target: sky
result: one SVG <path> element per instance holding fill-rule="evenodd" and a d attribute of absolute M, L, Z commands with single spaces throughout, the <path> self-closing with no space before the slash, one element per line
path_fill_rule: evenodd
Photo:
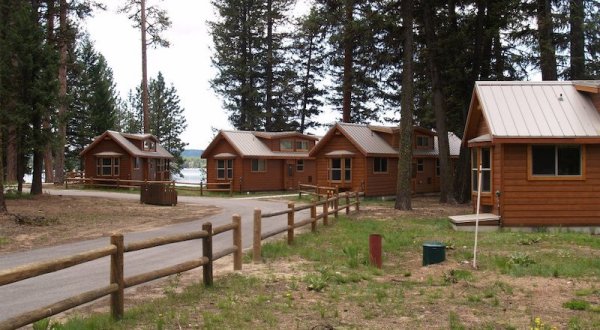
<path fill-rule="evenodd" d="M 214 20 L 217 16 L 209 0 L 184 0 L 168 1 L 148 0 L 148 4 L 157 4 L 162 8 L 166 9 L 173 25 L 163 36 L 172 44 L 169 48 L 148 49 L 148 77 L 156 77 L 158 72 L 162 72 L 167 84 L 172 83 L 177 90 L 187 123 L 187 128 L 182 136 L 182 140 L 188 143 L 187 149 L 204 149 L 210 142 L 214 134 L 211 128 L 222 129 L 233 129 L 227 118 L 228 116 L 222 105 L 222 99 L 211 90 L 209 80 L 216 76 L 216 70 L 210 62 L 212 41 L 208 28 L 207 21 Z M 112 70 L 117 87 L 123 99 L 127 98 L 128 91 L 138 85 L 141 80 L 141 65 L 140 32 L 132 27 L 132 23 L 125 14 L 117 13 L 118 7 L 123 4 L 124 0 L 105 0 L 107 11 L 96 11 L 93 17 L 86 19 L 84 24 L 97 51 L 103 54 Z M 337 114 L 326 113 L 320 117 L 321 123 L 330 123 L 336 119 Z M 301 11 L 306 5 L 299 1 L 295 9 L 296 13 Z M 324 134 L 324 128 L 311 133 Z"/>

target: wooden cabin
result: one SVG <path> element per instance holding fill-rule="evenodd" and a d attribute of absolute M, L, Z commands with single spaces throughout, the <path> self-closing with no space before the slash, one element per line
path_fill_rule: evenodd
<path fill-rule="evenodd" d="M 600 224 L 600 81 L 553 81 L 529 82 L 477 82 L 474 89 L 463 139 L 471 151 L 473 212 L 476 207 L 479 170 L 482 178 L 481 211 L 499 216 L 503 227 L 561 227 L 596 226 Z"/>
<path fill-rule="evenodd" d="M 156 137 L 150 134 L 133 134 L 111 131 L 107 131 L 96 138 L 80 154 L 84 161 L 84 172 L 86 178 L 112 179 L 150 181 L 166 181 L 171 179 L 170 168 L 170 162 L 174 157 L 164 148 L 160 145 Z"/>
<path fill-rule="evenodd" d="M 226 131 L 222 129 L 204 151 L 201 157 L 207 159 L 207 184 L 211 184 L 232 182 L 235 192 L 254 191 L 273 191 L 297 189 L 299 183 L 313 184 L 315 175 L 315 166 L 314 159 L 309 156 L 309 150 L 313 148 L 318 139 L 314 136 L 294 132 Z"/>
<path fill-rule="evenodd" d="M 337 187 L 342 191 L 348 190 L 364 192 L 366 196 L 388 196 L 396 194 L 399 138 L 399 128 L 391 127 L 358 124 L 336 123 L 317 144 L 314 149 L 310 151 L 310 156 L 316 159 L 316 185 L 321 186 Z M 435 132 L 416 126 L 413 131 L 413 171 L 412 176 L 413 192 L 420 193 L 439 192 L 440 184 L 437 137 Z M 449 136 L 451 157 L 455 159 L 459 156 L 460 139 L 450 132 Z"/>

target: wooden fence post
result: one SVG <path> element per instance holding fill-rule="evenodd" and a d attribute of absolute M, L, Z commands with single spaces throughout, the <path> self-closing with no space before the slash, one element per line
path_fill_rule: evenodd
<path fill-rule="evenodd" d="M 115 245 L 116 249 L 115 253 L 111 255 L 110 272 L 110 280 L 111 284 L 118 284 L 118 290 L 111 294 L 111 312 L 114 319 L 118 320 L 122 319 L 124 312 L 124 286 L 125 288 L 124 279 L 124 239 L 123 234 L 116 234 L 111 236 L 111 244 Z"/>
<path fill-rule="evenodd" d="M 328 203 L 329 203 L 326 199 L 325 202 L 323 204 L 323 222 L 324 226 L 328 226 Z"/>
<path fill-rule="evenodd" d="M 359 196 L 359 192 L 357 192 L 359 191 L 355 192 L 356 206 L 356 211 L 359 211 L 360 209 L 359 203 L 360 205 Z"/>
<path fill-rule="evenodd" d="M 340 188 L 336 187 L 335 192 L 334 209 L 334 217 L 337 218 L 338 218 L 338 214 L 339 210 L 338 211 L 339 205 L 339 197 L 340 199 L 339 193 L 339 189 Z"/>
<path fill-rule="evenodd" d="M 350 211 L 350 192 L 347 191 L 345 194 L 345 200 L 346 206 L 345 211 L 346 215 L 348 215 Z"/>
<path fill-rule="evenodd" d="M 212 239 L 212 224 L 209 222 L 202 224 L 202 230 L 208 233 L 207 237 L 202 239 L 203 249 L 203 256 L 208 258 L 208 263 L 203 266 L 203 277 L 204 285 L 208 287 L 213 285 L 213 262 Z"/>
<path fill-rule="evenodd" d="M 233 195 L 233 181 L 230 181 L 229 184 L 229 196 L 232 197 Z"/>
<path fill-rule="evenodd" d="M 288 226 L 287 239 L 288 245 L 292 245 L 294 238 L 294 210 L 294 203 L 289 201 L 288 206 L 289 211 L 288 214 Z"/>
<path fill-rule="evenodd" d="M 203 196 L 203 180 L 201 180 L 200 183 L 200 196 Z"/>
<path fill-rule="evenodd" d="M 316 201 L 313 200 L 313 202 L 310 211 L 310 216 L 312 220 L 311 225 L 311 230 L 312 232 L 316 232 L 316 228 L 317 224 L 316 217 L 317 212 L 316 209 Z"/>
<path fill-rule="evenodd" d="M 242 235 L 241 220 L 241 216 L 237 214 L 234 214 L 232 219 L 236 227 L 233 231 L 233 245 L 237 247 L 236 251 L 233 253 L 234 263 L 234 270 L 242 270 Z"/>
<path fill-rule="evenodd" d="M 261 239 L 262 241 L 261 233 L 262 235 L 261 226 L 261 220 L 262 222 L 261 213 L 261 209 L 255 208 L 254 213 L 254 225 L 253 248 L 253 262 L 257 263 L 261 262 Z"/>
<path fill-rule="evenodd" d="M 320 201 L 321 196 L 320 195 L 320 189 L 317 185 L 315 189 L 317 197 L 317 201 Z"/>

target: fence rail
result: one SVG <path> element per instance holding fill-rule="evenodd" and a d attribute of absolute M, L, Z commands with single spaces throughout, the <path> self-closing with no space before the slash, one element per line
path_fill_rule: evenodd
<path fill-rule="evenodd" d="M 338 216 L 338 212 L 345 209 L 347 215 L 350 211 L 350 207 L 355 206 L 356 211 L 360 210 L 360 197 L 365 193 L 353 192 L 355 193 L 347 192 L 341 194 L 337 194 L 324 200 L 314 201 L 310 204 L 297 207 L 293 202 L 288 203 L 288 209 L 263 214 L 261 209 L 257 208 L 254 210 L 253 225 L 253 262 L 261 262 L 261 247 L 262 241 L 268 238 L 282 233 L 287 232 L 287 240 L 288 244 L 292 244 L 294 240 L 294 229 L 310 224 L 312 233 L 316 231 L 318 220 L 322 219 L 325 226 L 329 225 L 329 214 L 333 214 L 336 219 Z M 287 226 L 271 230 L 267 232 L 262 232 L 262 219 L 278 216 L 287 214 Z M 296 213 L 310 208 L 310 217 L 297 221 L 295 217 Z M 322 206 L 322 212 L 318 215 L 317 210 L 317 206 Z M 340 199 L 344 199 L 346 204 L 340 205 L 339 203 Z M 354 202 L 349 200 L 354 197 Z"/>
<path fill-rule="evenodd" d="M 298 183 L 298 190 L 299 198 L 301 198 L 303 193 L 309 195 L 316 196 L 318 201 L 323 197 L 327 197 L 331 195 L 337 195 L 340 190 L 336 187 L 321 187 L 316 185 L 304 184 Z"/>
<path fill-rule="evenodd" d="M 65 179 L 65 188 L 68 189 L 70 185 L 78 185 L 100 187 L 111 187 L 115 188 L 141 186 L 145 184 L 155 184 L 155 183 L 167 185 L 180 190 L 195 191 L 199 191 L 201 196 L 203 196 L 205 192 L 224 192 L 229 194 L 229 196 L 233 196 L 233 185 L 231 181 L 223 182 L 207 182 L 201 181 L 200 183 L 188 182 L 163 181 L 141 180 L 134 180 L 114 178 L 101 178 L 77 176 L 71 176 L 66 178 Z"/>
<path fill-rule="evenodd" d="M 51 273 L 105 257 L 110 256 L 110 283 L 106 286 L 79 294 L 40 308 L 0 321 L 0 329 L 15 329 L 103 297 L 110 295 L 111 312 L 114 318 L 121 319 L 124 313 L 124 289 L 130 287 L 199 267 L 203 267 L 203 281 L 206 286 L 211 286 L 213 282 L 213 261 L 230 254 L 234 254 L 234 269 L 239 271 L 242 267 L 241 221 L 240 215 L 233 215 L 231 223 L 213 228 L 211 223 L 204 223 L 201 230 L 190 233 L 158 237 L 125 245 L 123 234 L 117 234 L 111 236 L 109 245 L 69 256 L 52 260 L 28 264 L 0 271 L 0 286 Z M 124 259 L 125 253 L 196 239 L 201 239 L 203 256 L 175 265 L 124 278 Z M 233 231 L 233 241 L 231 246 L 227 247 L 217 255 L 213 255 L 212 246 L 212 237 L 229 231 Z"/>

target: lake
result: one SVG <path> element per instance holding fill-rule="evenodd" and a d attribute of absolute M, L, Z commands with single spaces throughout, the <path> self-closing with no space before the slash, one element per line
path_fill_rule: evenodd
<path fill-rule="evenodd" d="M 201 172 L 200 168 L 183 168 L 181 171 L 181 176 L 173 174 L 173 180 L 177 182 L 201 183 L 201 180 L 205 180 L 204 174 L 205 173 Z"/>

